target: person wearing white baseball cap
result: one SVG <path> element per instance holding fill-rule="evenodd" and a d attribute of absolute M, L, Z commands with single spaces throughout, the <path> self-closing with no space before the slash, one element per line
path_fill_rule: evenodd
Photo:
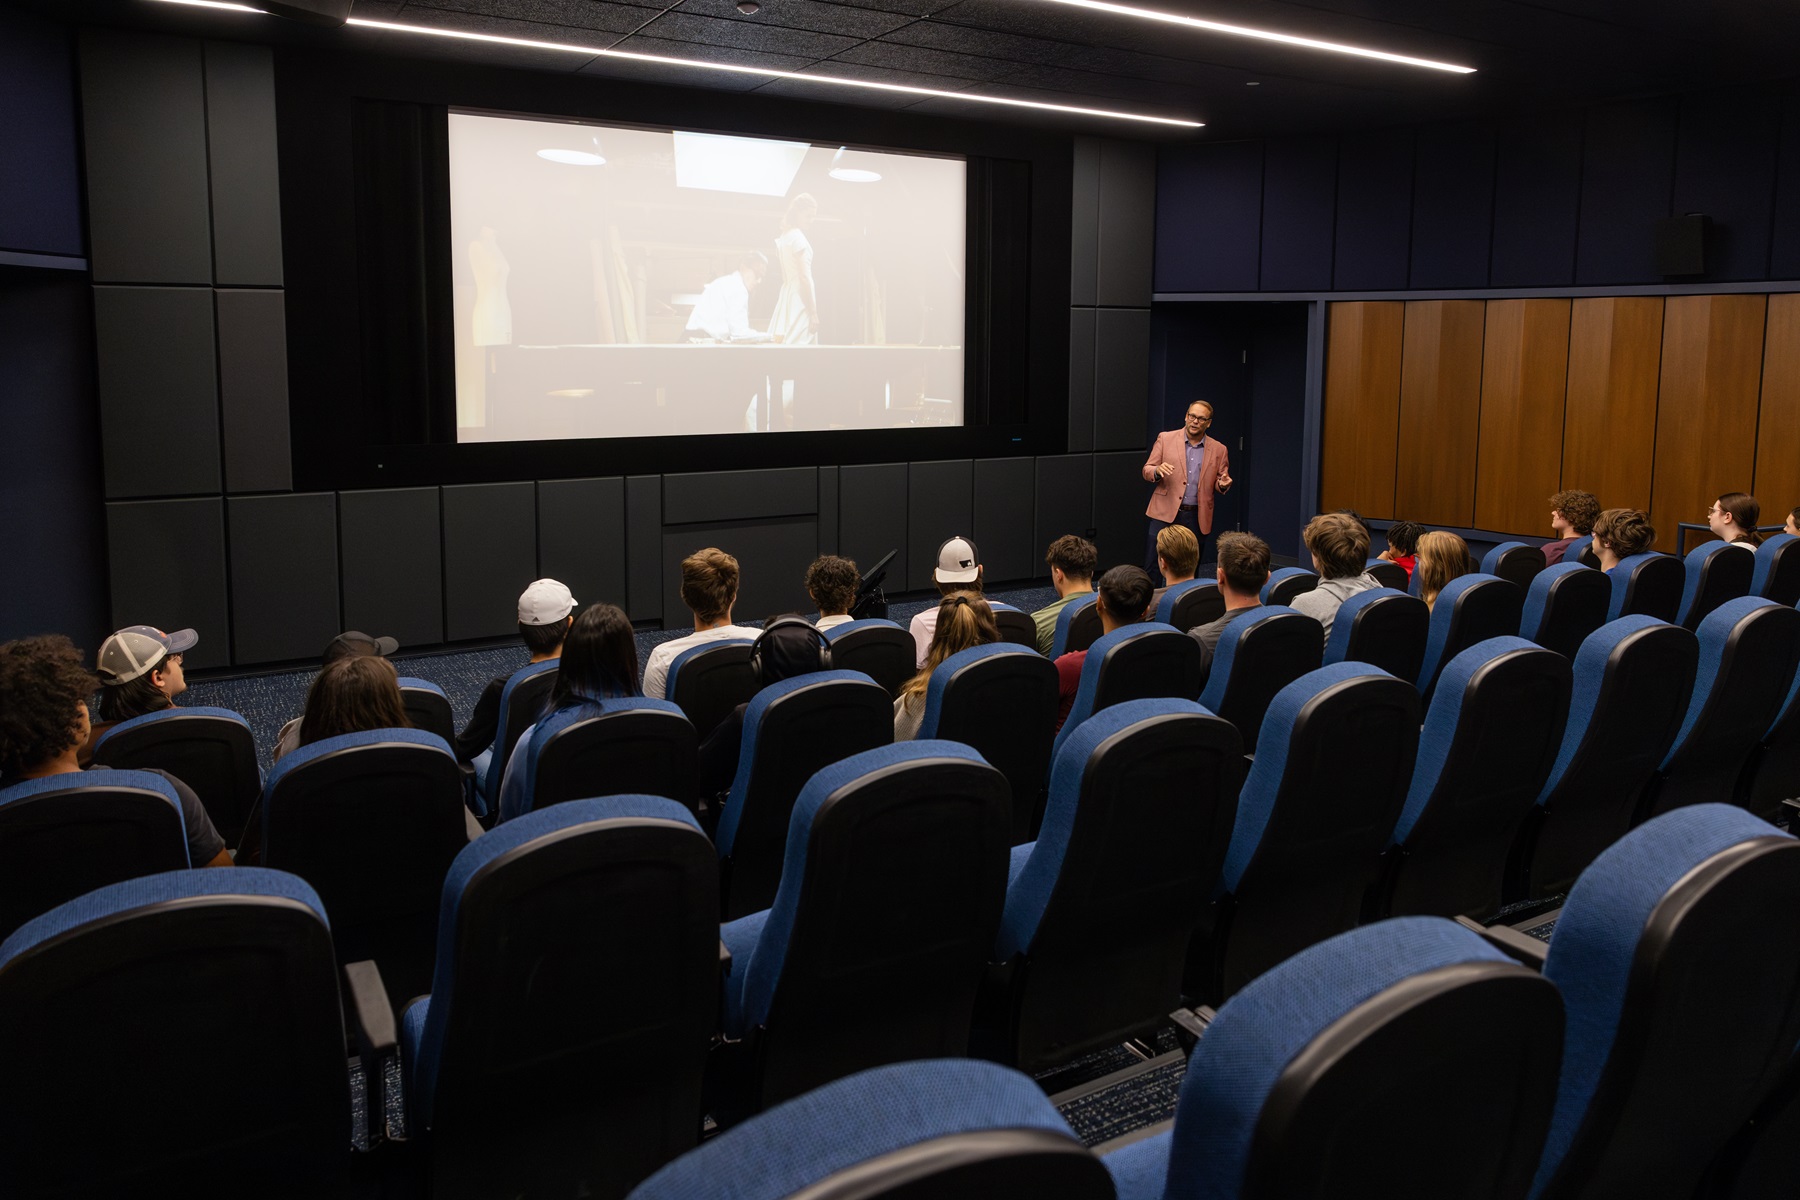
<path fill-rule="evenodd" d="M 520 595 L 517 608 L 518 630 L 529 652 L 528 665 L 559 658 L 578 603 L 567 586 L 555 579 L 540 579 L 531 583 Z M 501 696 L 511 671 L 492 678 L 484 689 L 463 730 L 457 735 L 455 748 L 460 761 L 471 762 L 491 748 L 497 735 Z"/>
<path fill-rule="evenodd" d="M 983 593 L 983 571 L 976 546 L 970 537 L 957 536 L 946 540 L 940 547 L 933 575 L 942 597 L 958 592 Z M 933 641 L 941 605 L 934 604 L 912 618 L 909 629 L 916 646 L 916 668 L 923 669 Z"/>
<path fill-rule="evenodd" d="M 102 684 L 98 706 L 99 722 L 92 724 L 90 737 L 82 751 L 81 760 L 87 763 L 100 736 L 120 722 L 174 706 L 174 698 L 187 690 L 182 664 L 184 653 L 197 645 L 198 637 L 192 628 L 167 633 L 150 626 L 139 625 L 124 628 L 107 637 L 96 654 L 96 672 Z"/>

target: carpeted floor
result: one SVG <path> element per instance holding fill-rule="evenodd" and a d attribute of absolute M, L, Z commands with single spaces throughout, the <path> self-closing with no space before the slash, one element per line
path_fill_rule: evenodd
<path fill-rule="evenodd" d="M 222 707 L 241 714 L 251 726 L 265 769 L 269 766 L 280 726 L 303 711 L 314 670 L 302 669 L 210 680 L 193 680 L 181 701 L 182 705 Z M 507 674 L 525 664 L 528 656 L 520 644 L 479 649 L 395 655 L 393 660 L 402 675 L 424 678 L 441 686 L 450 699 L 459 728 L 468 718 L 483 688 L 495 676 Z M 995 591 L 991 597 L 1029 612 L 1053 602 L 1056 592 L 1048 587 Z M 937 601 L 931 596 L 890 602 L 889 619 L 905 626 L 916 613 Z M 640 665 L 658 643 L 682 636 L 692 630 L 644 631 L 636 635 Z"/>

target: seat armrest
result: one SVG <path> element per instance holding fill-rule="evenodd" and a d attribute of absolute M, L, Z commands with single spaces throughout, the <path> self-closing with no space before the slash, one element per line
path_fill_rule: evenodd
<path fill-rule="evenodd" d="M 1464 916 L 1457 916 L 1456 922 L 1479 935 L 1491 945 L 1509 957 L 1534 970 L 1541 971 L 1548 953 L 1549 944 L 1506 925 L 1485 926 Z"/>
<path fill-rule="evenodd" d="M 720 974 L 722 978 L 727 977 L 731 974 L 733 966 L 733 956 L 729 948 L 721 937 L 719 944 L 719 962 Z"/>
<path fill-rule="evenodd" d="M 1201 1005 L 1192 1009 L 1180 1008 L 1169 1014 L 1168 1018 L 1176 1028 L 1176 1035 L 1184 1055 L 1190 1055 L 1193 1049 L 1217 1015 L 1216 1010 L 1209 1006 Z"/>
<path fill-rule="evenodd" d="M 355 1039 L 365 1087 L 369 1096 L 369 1142 L 375 1142 L 377 1132 L 390 1141 L 404 1140 L 405 1115 L 400 1076 L 396 1019 L 376 962 L 363 959 L 343 966 L 346 1016 Z"/>

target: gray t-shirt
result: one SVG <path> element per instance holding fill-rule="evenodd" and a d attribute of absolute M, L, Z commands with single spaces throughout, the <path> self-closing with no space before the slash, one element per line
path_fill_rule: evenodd
<path fill-rule="evenodd" d="M 1345 600 L 1360 592 L 1381 587 L 1381 582 L 1366 572 L 1356 576 L 1344 576 L 1321 581 L 1313 590 L 1296 597 L 1290 606 L 1296 611 L 1315 618 L 1323 625 L 1324 637 L 1328 643 L 1336 612 Z"/>
<path fill-rule="evenodd" d="M 1260 602 L 1241 608 L 1228 610 L 1222 616 L 1189 630 L 1189 635 L 1199 644 L 1201 652 L 1201 687 L 1205 687 L 1210 675 L 1211 665 L 1223 632 L 1228 625 L 1235 620 L 1261 612 L 1265 607 Z"/>

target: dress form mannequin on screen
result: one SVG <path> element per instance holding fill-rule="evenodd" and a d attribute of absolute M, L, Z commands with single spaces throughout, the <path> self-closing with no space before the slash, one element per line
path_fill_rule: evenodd
<path fill-rule="evenodd" d="M 813 272 L 813 250 L 808 236 L 818 212 L 818 201 L 808 193 L 803 192 L 792 197 L 784 216 L 775 242 L 782 279 L 768 329 L 773 341 L 789 345 L 813 345 L 818 343 L 819 315 Z M 792 379 L 781 382 L 783 424 L 792 425 L 793 383 Z M 755 428 L 754 409 L 747 415 Z"/>

